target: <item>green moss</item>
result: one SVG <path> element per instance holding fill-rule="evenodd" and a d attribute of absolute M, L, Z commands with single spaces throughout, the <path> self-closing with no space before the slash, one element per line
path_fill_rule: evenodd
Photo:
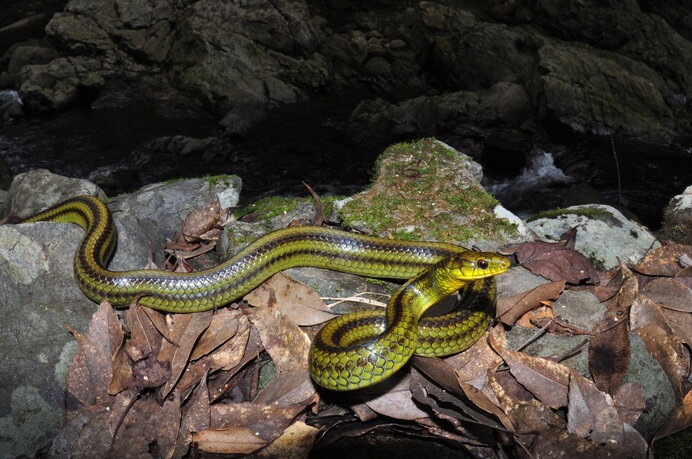
<path fill-rule="evenodd" d="M 234 178 L 238 176 L 235 175 L 223 174 L 218 175 L 206 176 L 202 178 L 205 179 L 209 185 L 209 189 L 213 187 L 220 183 L 221 183 L 225 186 L 229 186 L 233 184 Z"/>
<path fill-rule="evenodd" d="M 396 144 L 388 148 L 376 161 L 377 173 L 369 190 L 356 196 L 347 203 L 341 211 L 342 218 L 347 226 L 366 226 L 378 234 L 388 233 L 394 237 L 404 239 L 419 239 L 425 235 L 437 240 L 463 243 L 472 239 L 495 238 L 498 232 L 515 233 L 517 226 L 505 220 L 495 217 L 493 210 L 499 201 L 487 193 L 472 179 L 460 172 L 459 164 L 465 162 L 459 153 L 446 147 L 433 139 L 424 139 L 416 142 Z M 403 225 L 416 227 L 416 231 L 408 232 L 400 229 Z"/>
<path fill-rule="evenodd" d="M 259 215 L 262 219 L 266 221 L 271 219 L 278 215 L 284 214 L 293 210 L 302 202 L 309 201 L 309 198 L 282 197 L 278 196 L 271 196 L 269 197 L 263 198 L 245 207 L 238 209 L 234 212 L 234 217 L 239 218 L 248 214 L 255 213 Z"/>
<path fill-rule="evenodd" d="M 540 212 L 528 218 L 527 221 L 528 222 L 543 218 L 557 218 L 557 217 L 571 214 L 574 215 L 583 216 L 594 219 L 602 218 L 604 217 L 609 219 L 613 218 L 612 214 L 606 210 L 598 207 L 590 207 L 588 208 L 584 207 L 582 208 L 573 209 L 559 208 Z"/>

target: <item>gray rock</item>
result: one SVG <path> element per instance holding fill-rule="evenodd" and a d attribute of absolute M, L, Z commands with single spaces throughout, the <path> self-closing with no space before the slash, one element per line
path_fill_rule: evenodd
<path fill-rule="evenodd" d="M 69 197 L 79 195 L 88 195 L 95 196 L 101 199 L 106 199 L 106 195 L 100 188 L 89 181 L 60 176 L 44 169 L 36 169 L 16 176 L 9 187 L 9 214 L 18 217 L 27 217 L 32 214 L 45 209 Z"/>
<path fill-rule="evenodd" d="M 118 217 L 130 216 L 142 221 L 154 220 L 157 226 L 166 236 L 170 236 L 179 229 L 186 216 L 192 211 L 202 206 L 212 204 L 216 199 L 220 199 L 222 208 L 233 207 L 238 203 L 242 180 L 236 176 L 229 176 L 215 181 L 203 179 L 188 179 L 170 183 L 160 183 L 149 185 L 135 193 L 116 197 L 111 202 L 111 208 Z"/>
<path fill-rule="evenodd" d="M 6 121 L 23 114 L 23 104 L 16 90 L 2 90 L 0 93 L 0 120 Z"/>
<path fill-rule="evenodd" d="M 39 222 L 25 225 L 0 225 L 0 312 L 5 332 L 0 336 L 0 346 L 13 349 L 0 355 L 0 428 L 3 433 L 0 443 L 0 457 L 15 457 L 21 454 L 32 456 L 37 449 L 47 443 L 60 428 L 64 420 L 64 396 L 67 368 L 77 350 L 74 339 L 64 326 L 65 322 L 84 332 L 96 307 L 78 288 L 73 277 L 73 257 L 84 232 L 79 228 L 69 224 Z M 152 228 L 140 225 L 137 221 L 129 219 L 124 221 L 115 220 L 118 230 L 117 252 L 109 267 L 117 270 L 143 267 L 147 261 L 147 249 L 151 244 L 159 254 L 165 241 L 162 235 Z"/>
<path fill-rule="evenodd" d="M 671 199 L 665 210 L 663 224 L 661 230 L 664 236 L 682 244 L 692 245 L 692 185 L 686 188 L 682 194 L 677 195 Z"/>
<path fill-rule="evenodd" d="M 620 262 L 629 263 L 638 263 L 651 248 L 661 247 L 656 238 L 646 228 L 624 217 L 618 210 L 606 205 L 592 204 L 593 205 L 574 206 L 563 209 L 559 215 L 549 218 L 538 218 L 527 223 L 528 227 L 544 240 L 551 242 L 559 240 L 560 235 L 576 226 L 577 230 L 575 249 L 591 260 L 597 269 L 608 270 L 617 267 Z"/>

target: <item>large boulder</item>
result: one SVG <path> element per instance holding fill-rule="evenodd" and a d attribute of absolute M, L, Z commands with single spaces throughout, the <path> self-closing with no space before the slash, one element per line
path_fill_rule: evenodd
<path fill-rule="evenodd" d="M 665 210 L 663 224 L 661 230 L 663 236 L 682 244 L 692 245 L 692 185 L 686 188 L 682 193 L 672 198 Z"/>

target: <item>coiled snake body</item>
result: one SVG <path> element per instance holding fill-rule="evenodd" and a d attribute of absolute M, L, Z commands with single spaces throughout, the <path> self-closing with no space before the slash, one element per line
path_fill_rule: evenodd
<path fill-rule="evenodd" d="M 128 305 L 136 296 L 141 305 L 168 312 L 190 312 L 207 310 L 227 304 L 249 292 L 277 272 L 295 266 L 313 266 L 372 277 L 410 279 L 391 297 L 386 311 L 365 311 L 342 316 L 329 322 L 317 335 L 310 350 L 309 362 L 312 378 L 321 386 L 335 390 L 349 390 L 367 386 L 385 379 L 403 366 L 413 353 L 428 355 L 445 355 L 460 351 L 473 344 L 484 331 L 491 317 L 495 299 L 495 284 L 492 276 L 505 271 L 509 265 L 508 259 L 495 254 L 471 251 L 446 243 L 395 241 L 318 227 L 294 227 L 276 231 L 261 237 L 225 262 L 211 269 L 193 273 L 177 273 L 154 270 L 111 271 L 105 268 L 115 246 L 116 234 L 111 214 L 100 199 L 89 196 L 77 196 L 27 218 L 23 222 L 49 221 L 75 223 L 86 231 L 74 257 L 75 278 L 81 290 L 94 301 L 108 300 L 115 305 Z M 440 317 L 419 319 L 429 305 L 463 287 L 463 307 L 457 311 Z"/>

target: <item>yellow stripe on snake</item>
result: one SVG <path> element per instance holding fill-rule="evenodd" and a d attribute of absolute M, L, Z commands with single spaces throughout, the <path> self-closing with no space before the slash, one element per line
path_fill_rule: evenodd
<path fill-rule="evenodd" d="M 493 276 L 503 272 L 510 266 L 507 258 L 491 253 L 469 251 L 452 244 L 428 242 L 404 242 L 354 234 L 334 229 L 315 227 L 295 227 L 279 230 L 263 236 L 226 261 L 211 269 L 193 273 L 177 273 L 155 270 L 111 271 L 105 268 L 115 246 L 116 234 L 112 217 L 104 202 L 94 197 L 79 195 L 23 220 L 27 222 L 46 221 L 75 223 L 86 231 L 74 257 L 75 279 L 82 291 L 96 303 L 106 299 L 115 305 L 127 305 L 138 296 L 139 304 L 168 312 L 190 312 L 207 310 L 224 305 L 243 296 L 274 274 L 291 267 L 312 266 L 371 277 L 409 280 L 390 298 L 386 311 L 364 311 L 341 316 L 327 323 L 313 341 L 309 355 L 310 372 L 316 383 L 331 390 L 351 390 L 371 385 L 386 379 L 403 366 L 413 354 L 440 356 L 463 351 L 483 334 L 492 316 L 495 302 L 495 284 Z M 462 305 L 458 310 L 440 317 L 420 318 L 428 307 L 462 288 Z"/>

